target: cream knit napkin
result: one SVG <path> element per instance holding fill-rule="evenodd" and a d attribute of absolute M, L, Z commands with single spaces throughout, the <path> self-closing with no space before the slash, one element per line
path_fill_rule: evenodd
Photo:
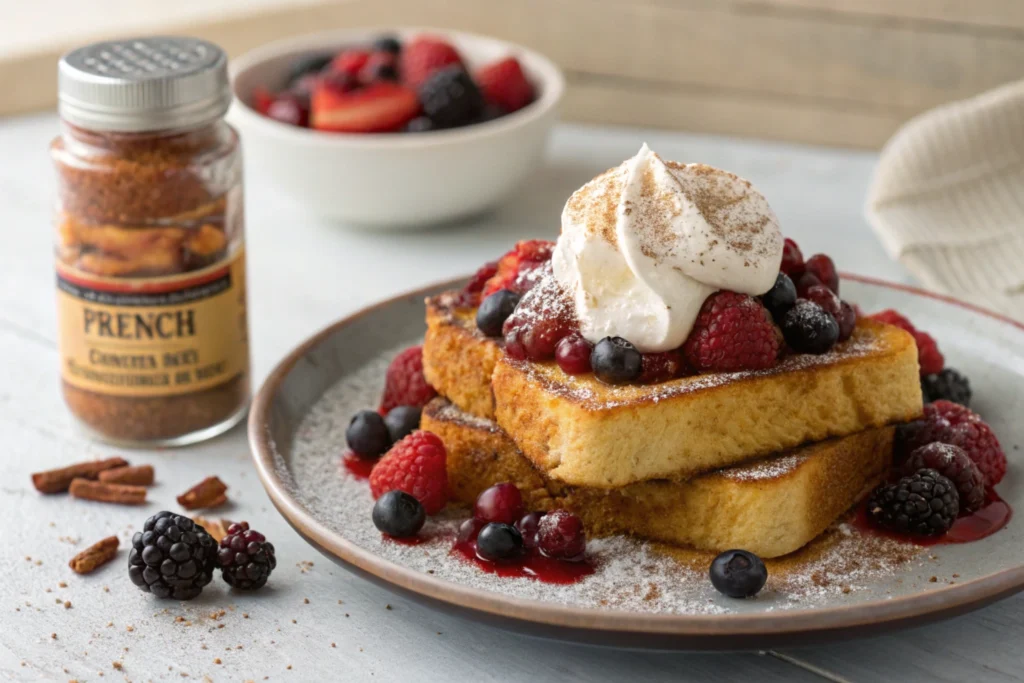
<path fill-rule="evenodd" d="M 889 254 L 902 263 L 927 287 L 1003 313 L 1024 322 L 1024 80 L 963 101 L 951 103 L 925 113 L 907 122 L 885 145 L 870 188 L 865 210 L 867 217 Z"/>

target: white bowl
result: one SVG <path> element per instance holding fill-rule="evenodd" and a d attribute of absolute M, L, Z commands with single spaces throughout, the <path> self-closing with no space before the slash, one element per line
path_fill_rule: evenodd
<path fill-rule="evenodd" d="M 333 31 L 276 42 L 245 54 L 231 63 L 235 101 L 227 118 L 241 133 L 247 165 L 259 168 L 261 177 L 270 177 L 276 188 L 315 214 L 350 223 L 379 226 L 415 226 L 449 221 L 489 209 L 513 191 L 539 163 L 564 90 L 564 78 L 558 67 L 542 55 L 511 43 L 466 33 L 429 28 L 363 29 Z M 336 50 L 349 45 L 366 44 L 385 32 L 406 39 L 423 32 L 445 37 L 458 49 L 470 70 L 508 55 L 516 55 L 538 92 L 536 100 L 525 108 L 492 121 L 444 131 L 410 134 L 352 134 L 325 132 L 291 126 L 260 115 L 247 104 L 256 86 L 279 88 L 295 56 Z"/>

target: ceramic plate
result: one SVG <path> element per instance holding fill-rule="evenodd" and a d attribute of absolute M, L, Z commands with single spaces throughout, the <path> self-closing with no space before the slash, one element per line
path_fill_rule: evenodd
<path fill-rule="evenodd" d="M 997 534 L 972 544 L 950 544 L 921 549 L 861 534 L 841 524 L 813 548 L 773 567 L 768 585 L 755 599 L 734 601 L 716 593 L 706 578 L 706 559 L 669 554 L 654 546 L 624 538 L 592 539 L 587 550 L 596 560 L 596 573 L 573 585 L 554 585 L 528 578 L 502 578 L 450 554 L 453 530 L 466 513 L 454 510 L 429 521 L 423 532 L 428 541 L 411 547 L 382 539 L 369 518 L 372 504 L 367 484 L 340 466 L 345 427 L 356 410 L 377 406 L 387 363 L 398 350 L 423 338 L 424 297 L 456 285 L 449 281 L 383 302 L 342 320 L 308 340 L 279 364 L 256 397 L 248 429 L 260 477 L 275 505 L 299 533 L 324 554 L 365 577 L 444 610 L 530 634 L 600 644 L 665 649 L 737 649 L 788 646 L 865 635 L 958 615 L 1024 589 L 1024 518 L 1013 519 Z M 843 276 L 843 296 L 868 311 L 894 307 L 925 328 L 938 340 L 949 364 L 970 376 L 975 396 L 972 406 L 992 425 L 1010 459 L 1010 469 L 997 491 L 1013 508 L 1024 509 L 1020 445 L 1024 440 L 1024 326 L 968 305 L 913 289 L 854 276 Z"/>

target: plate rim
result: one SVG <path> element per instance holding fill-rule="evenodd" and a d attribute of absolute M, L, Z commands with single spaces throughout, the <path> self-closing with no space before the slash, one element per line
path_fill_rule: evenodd
<path fill-rule="evenodd" d="M 320 550 L 388 585 L 490 618 L 510 619 L 548 627 L 558 627 L 602 633 L 612 632 L 696 638 L 768 635 L 774 636 L 836 631 L 853 632 L 868 626 L 889 626 L 935 620 L 969 611 L 1024 590 L 1024 563 L 967 581 L 917 594 L 836 607 L 784 610 L 747 614 L 661 614 L 585 608 L 514 597 L 495 592 L 463 586 L 391 562 L 355 544 L 323 525 L 289 492 L 277 472 L 272 438 L 269 429 L 270 408 L 284 379 L 309 351 L 340 329 L 377 310 L 404 300 L 466 281 L 464 276 L 412 289 L 367 306 L 332 323 L 299 344 L 276 364 L 254 397 L 247 426 L 250 449 L 260 481 L 275 507 L 305 540 Z M 1024 323 L 957 298 L 870 276 L 842 273 L 841 278 L 945 302 L 1009 325 L 1024 333 Z"/>

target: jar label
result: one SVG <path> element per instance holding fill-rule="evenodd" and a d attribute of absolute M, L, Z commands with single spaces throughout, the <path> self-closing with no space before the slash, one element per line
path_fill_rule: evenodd
<path fill-rule="evenodd" d="M 142 279 L 100 277 L 57 263 L 58 317 L 62 378 L 71 386 L 105 395 L 141 397 L 182 395 L 215 387 L 248 371 L 249 358 L 246 313 L 245 258 L 241 249 L 229 259 L 199 271 L 176 276 Z"/>

